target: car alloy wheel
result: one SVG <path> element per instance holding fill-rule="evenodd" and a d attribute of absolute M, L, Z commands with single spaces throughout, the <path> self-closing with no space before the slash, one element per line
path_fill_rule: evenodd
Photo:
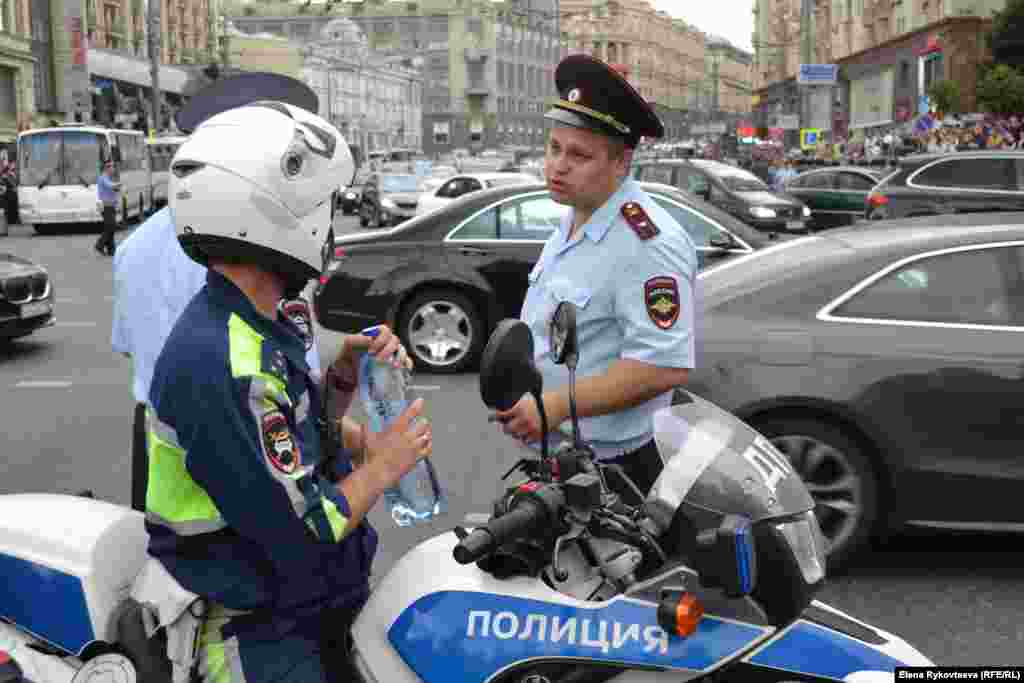
<path fill-rule="evenodd" d="M 482 349 L 484 338 L 483 324 L 473 303 L 464 295 L 455 291 L 432 291 L 419 294 L 403 308 L 405 312 L 400 322 L 399 333 L 405 346 L 419 368 L 439 373 L 453 373 L 462 371 L 474 362 Z"/>
<path fill-rule="evenodd" d="M 878 488 L 873 466 L 858 443 L 841 430 L 829 423 L 797 419 L 778 419 L 754 424 L 782 454 L 787 457 L 803 480 L 816 504 L 815 512 L 827 544 L 829 570 L 835 571 L 846 565 L 850 557 L 863 547 L 870 538 L 878 513 Z"/>

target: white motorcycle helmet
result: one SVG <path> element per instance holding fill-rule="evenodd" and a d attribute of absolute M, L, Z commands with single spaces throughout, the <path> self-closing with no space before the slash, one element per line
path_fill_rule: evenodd
<path fill-rule="evenodd" d="M 303 109 L 275 101 L 260 101 L 223 112 L 204 121 L 180 147 L 170 166 L 168 197 L 180 243 L 190 257 L 206 266 L 211 258 L 253 263 L 279 275 L 286 283 L 286 296 L 293 296 L 321 272 L 333 215 L 334 194 L 341 180 L 353 177 L 354 164 L 347 142 L 330 123 Z"/>

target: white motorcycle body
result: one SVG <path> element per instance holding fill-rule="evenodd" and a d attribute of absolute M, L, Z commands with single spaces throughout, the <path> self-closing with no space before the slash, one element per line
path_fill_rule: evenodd
<path fill-rule="evenodd" d="M 706 612 L 696 633 L 687 638 L 667 637 L 657 623 L 654 604 L 637 597 L 618 596 L 603 603 L 586 602 L 549 588 L 543 580 L 523 577 L 499 581 L 474 565 L 458 565 L 451 557 L 457 538 L 449 532 L 425 541 L 405 555 L 380 582 L 352 629 L 359 667 L 366 681 L 393 683 L 519 680 L 514 674 L 526 664 L 543 660 L 574 660 L 617 668 L 616 682 L 692 681 L 713 670 L 741 662 L 760 667 L 796 672 L 824 680 L 891 681 L 894 666 L 931 664 L 926 658 L 901 639 L 815 602 L 819 610 L 834 614 L 845 627 L 833 628 L 803 618 L 780 630 Z M 141 513 L 102 501 L 68 495 L 18 494 L 0 497 L 0 650 L 9 652 L 31 683 L 135 683 L 135 668 L 119 652 L 114 618 L 146 562 L 146 534 Z"/>

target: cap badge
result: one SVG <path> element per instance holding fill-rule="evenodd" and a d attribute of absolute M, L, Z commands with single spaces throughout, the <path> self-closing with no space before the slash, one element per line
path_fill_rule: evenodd
<path fill-rule="evenodd" d="M 581 97 L 581 93 L 579 88 L 573 88 L 568 92 L 567 96 L 567 100 L 574 103 L 578 101 Z"/>

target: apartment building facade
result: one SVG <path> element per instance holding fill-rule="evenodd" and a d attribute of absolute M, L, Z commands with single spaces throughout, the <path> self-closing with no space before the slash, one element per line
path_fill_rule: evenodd
<path fill-rule="evenodd" d="M 222 49 L 223 24 L 218 0 L 50 0 L 51 24 L 49 67 L 53 80 L 54 118 L 144 129 L 149 116 L 152 88 L 148 39 L 149 2 L 160 2 L 160 87 L 163 94 L 162 128 L 170 127 L 173 112 L 182 105 L 196 81 L 194 69 L 224 60 Z"/>
<path fill-rule="evenodd" d="M 544 112 L 547 100 L 555 94 L 551 72 L 560 55 L 556 0 L 519 0 L 509 3 L 486 0 L 423 0 L 401 3 L 368 2 L 337 5 L 328 13 L 300 13 L 291 5 L 252 6 L 246 15 L 230 17 L 233 24 L 242 32 L 281 34 L 302 45 L 317 41 L 326 25 L 343 15 L 362 30 L 374 59 L 415 60 L 422 75 L 422 86 L 410 85 L 413 90 L 422 87 L 420 145 L 428 156 L 458 149 L 479 150 L 500 145 L 524 146 L 539 149 L 544 142 Z M 388 137 L 372 134 L 368 145 Z"/>
<path fill-rule="evenodd" d="M 33 47 L 30 0 L 3 0 L 0 4 L 0 142 L 14 142 L 19 130 L 29 126 L 35 107 L 35 86 L 36 74 Z"/>
<path fill-rule="evenodd" d="M 802 53 L 816 63 L 833 63 L 839 65 L 839 84 L 825 97 L 832 110 L 830 127 L 839 139 L 854 131 L 885 128 L 905 123 L 929 109 L 928 90 L 936 80 L 957 80 L 962 94 L 961 106 L 968 112 L 976 108 L 975 90 L 978 64 L 986 58 L 984 35 L 992 12 L 1004 6 L 1004 0 L 817 0 L 758 0 L 755 9 L 755 79 L 759 124 L 772 126 L 778 115 L 804 113 L 803 94 L 795 80 Z M 800 31 L 801 8 L 809 19 Z M 801 1 L 813 6 L 801 7 Z"/>
<path fill-rule="evenodd" d="M 733 114 L 747 114 L 751 108 L 753 55 L 740 49 L 723 39 L 708 39 L 706 50 L 707 69 L 712 109 Z"/>

